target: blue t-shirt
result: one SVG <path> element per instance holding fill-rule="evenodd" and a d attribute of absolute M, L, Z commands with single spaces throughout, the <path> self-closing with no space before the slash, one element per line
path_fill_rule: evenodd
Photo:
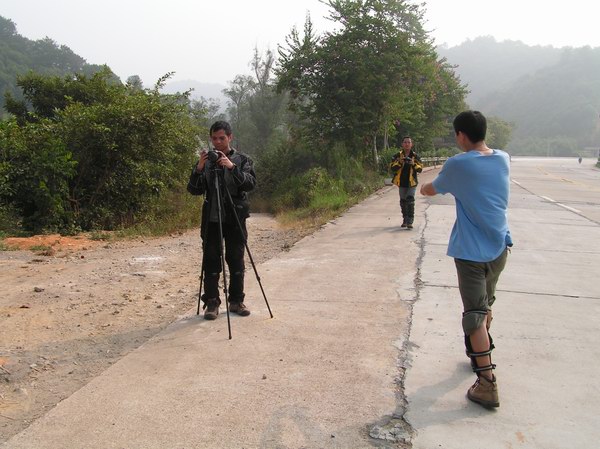
<path fill-rule="evenodd" d="M 454 196 L 456 205 L 456 218 L 449 241 L 447 256 L 478 262 L 490 262 L 500 256 L 507 246 L 513 246 L 507 219 L 510 184 L 510 170 L 508 153 L 494 149 L 491 155 L 483 155 L 476 151 L 465 152 L 452 157 L 447 160 L 438 176 L 433 182 L 436 192 L 443 194 L 449 193 Z"/>

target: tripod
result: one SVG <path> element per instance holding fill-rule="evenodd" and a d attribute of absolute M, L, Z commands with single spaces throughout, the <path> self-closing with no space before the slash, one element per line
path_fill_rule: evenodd
<path fill-rule="evenodd" d="M 216 161 L 212 161 L 212 167 L 210 170 L 214 184 L 218 220 L 219 240 L 219 250 L 220 264 L 223 275 L 223 287 L 225 298 L 229 339 L 232 339 L 230 316 L 225 254 L 222 210 L 223 212 L 223 200 L 221 186 L 221 181 L 234 219 L 236 227 L 239 232 L 250 261 L 271 318 L 273 318 L 273 315 L 252 256 L 247 240 L 247 235 L 238 216 L 233 199 L 224 180 L 224 173 L 222 168 L 217 168 Z M 206 232 L 206 238 L 203 238 L 203 254 L 201 266 L 200 283 L 197 310 L 197 316 L 200 312 L 200 304 L 202 296 L 202 289 L 204 277 L 204 259 L 206 252 L 206 246 L 208 238 L 208 223 L 204 223 Z M 210 218 L 210 211 L 204 211 L 203 215 L 207 222 Z M 209 194 L 208 188 L 206 194 Z"/>

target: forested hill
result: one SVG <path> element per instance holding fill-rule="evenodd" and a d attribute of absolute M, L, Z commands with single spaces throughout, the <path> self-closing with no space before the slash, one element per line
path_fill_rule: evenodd
<path fill-rule="evenodd" d="M 469 92 L 467 100 L 472 107 L 479 108 L 482 99 L 490 94 L 509 87 L 515 81 L 524 75 L 531 74 L 541 68 L 554 65 L 558 62 L 562 50 L 554 47 L 529 46 L 519 41 L 509 41 L 497 42 L 492 36 L 485 36 L 466 41 L 456 47 L 437 47 L 440 56 L 446 57 L 450 63 L 457 66 L 456 70 L 463 82 L 468 84 Z"/>
<path fill-rule="evenodd" d="M 100 71 L 103 66 L 87 64 L 86 60 L 76 54 L 67 46 L 59 45 L 49 38 L 33 41 L 18 34 L 15 23 L 10 20 L 0 16 L 0 118 L 4 111 L 4 96 L 6 92 L 20 99 L 20 90 L 16 85 L 17 75 L 26 73 L 31 70 L 43 74 L 62 76 L 69 73 L 78 73 L 91 74 Z"/>
<path fill-rule="evenodd" d="M 491 37 L 481 37 L 451 48 L 438 48 L 439 55 L 447 57 L 449 63 L 457 66 L 455 70 L 471 92 L 467 99 L 470 106 L 513 123 L 515 127 L 509 149 L 515 154 L 534 154 L 557 155 L 596 154 L 595 147 L 600 147 L 600 48 L 563 48 L 528 46 L 520 42 L 511 41 L 497 42 Z"/>

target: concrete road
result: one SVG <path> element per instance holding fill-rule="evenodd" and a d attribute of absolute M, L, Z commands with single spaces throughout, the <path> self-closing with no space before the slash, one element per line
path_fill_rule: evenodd
<path fill-rule="evenodd" d="M 410 366 L 405 383 L 405 393 L 408 399 L 407 419 L 414 429 L 413 448 L 423 449 L 594 448 L 599 447 L 600 388 L 595 378 L 600 362 L 600 349 L 597 343 L 600 333 L 600 171 L 594 168 L 594 160 L 585 160 L 580 166 L 575 158 L 550 160 L 512 158 L 512 181 L 509 218 L 515 246 L 499 283 L 491 333 L 497 346 L 492 358 L 496 364 L 501 406 L 497 411 L 490 412 L 465 400 L 465 393 L 474 379 L 465 356 L 460 325 L 460 303 L 452 260 L 444 255 L 454 207 L 451 198 L 437 197 L 427 200 L 422 263 L 420 267 L 421 290 L 414 307 L 410 340 Z"/>
<path fill-rule="evenodd" d="M 212 323 L 194 315 L 195 310 L 104 372 L 20 434 L 8 441 L 2 448 L 92 449 L 253 448 L 340 448 L 385 447 L 387 441 L 371 437 L 385 438 L 401 402 L 399 360 L 408 334 L 411 302 L 414 298 L 414 280 L 419 251 L 420 231 L 402 230 L 397 188 L 386 187 L 280 256 L 257 267 L 275 317 L 271 320 L 252 271 L 247 273 L 247 300 L 253 314 L 248 317 L 231 316 L 233 339 L 228 340 L 226 315 L 222 314 Z"/>
<path fill-rule="evenodd" d="M 497 348 L 493 357 L 498 366 L 501 407 L 493 413 L 467 401 L 464 394 L 474 378 L 464 353 L 460 324 L 461 311 L 452 260 L 444 255 L 455 213 L 451 197 L 418 198 L 416 229 L 401 231 L 397 191 L 393 186 L 385 188 L 277 258 L 258 266 L 275 318 L 270 319 L 252 272 L 246 275 L 251 317 L 232 317 L 233 339 L 228 340 L 225 315 L 210 323 L 191 313 L 127 356 L 4 445 L 2 449 L 219 448 L 464 448 L 593 448 L 600 439 L 597 420 L 600 391 L 594 376 L 599 358 L 598 340 L 600 227 L 598 221 L 600 174 L 587 160 L 572 167 L 569 161 L 514 160 L 510 222 L 516 244 L 500 283 L 492 331 Z M 427 172 L 421 178 L 429 181 L 435 172 Z"/>

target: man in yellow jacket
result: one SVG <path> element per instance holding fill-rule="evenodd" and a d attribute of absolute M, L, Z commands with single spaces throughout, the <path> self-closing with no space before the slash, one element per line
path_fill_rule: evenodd
<path fill-rule="evenodd" d="M 394 156 L 390 164 L 390 169 L 393 174 L 393 184 L 399 187 L 400 205 L 403 218 L 402 228 L 412 229 L 414 220 L 414 209 L 416 188 L 418 184 L 417 174 L 422 172 L 422 163 L 420 157 L 412 150 L 413 142 L 410 136 L 405 136 L 402 141 L 402 150 Z"/>

